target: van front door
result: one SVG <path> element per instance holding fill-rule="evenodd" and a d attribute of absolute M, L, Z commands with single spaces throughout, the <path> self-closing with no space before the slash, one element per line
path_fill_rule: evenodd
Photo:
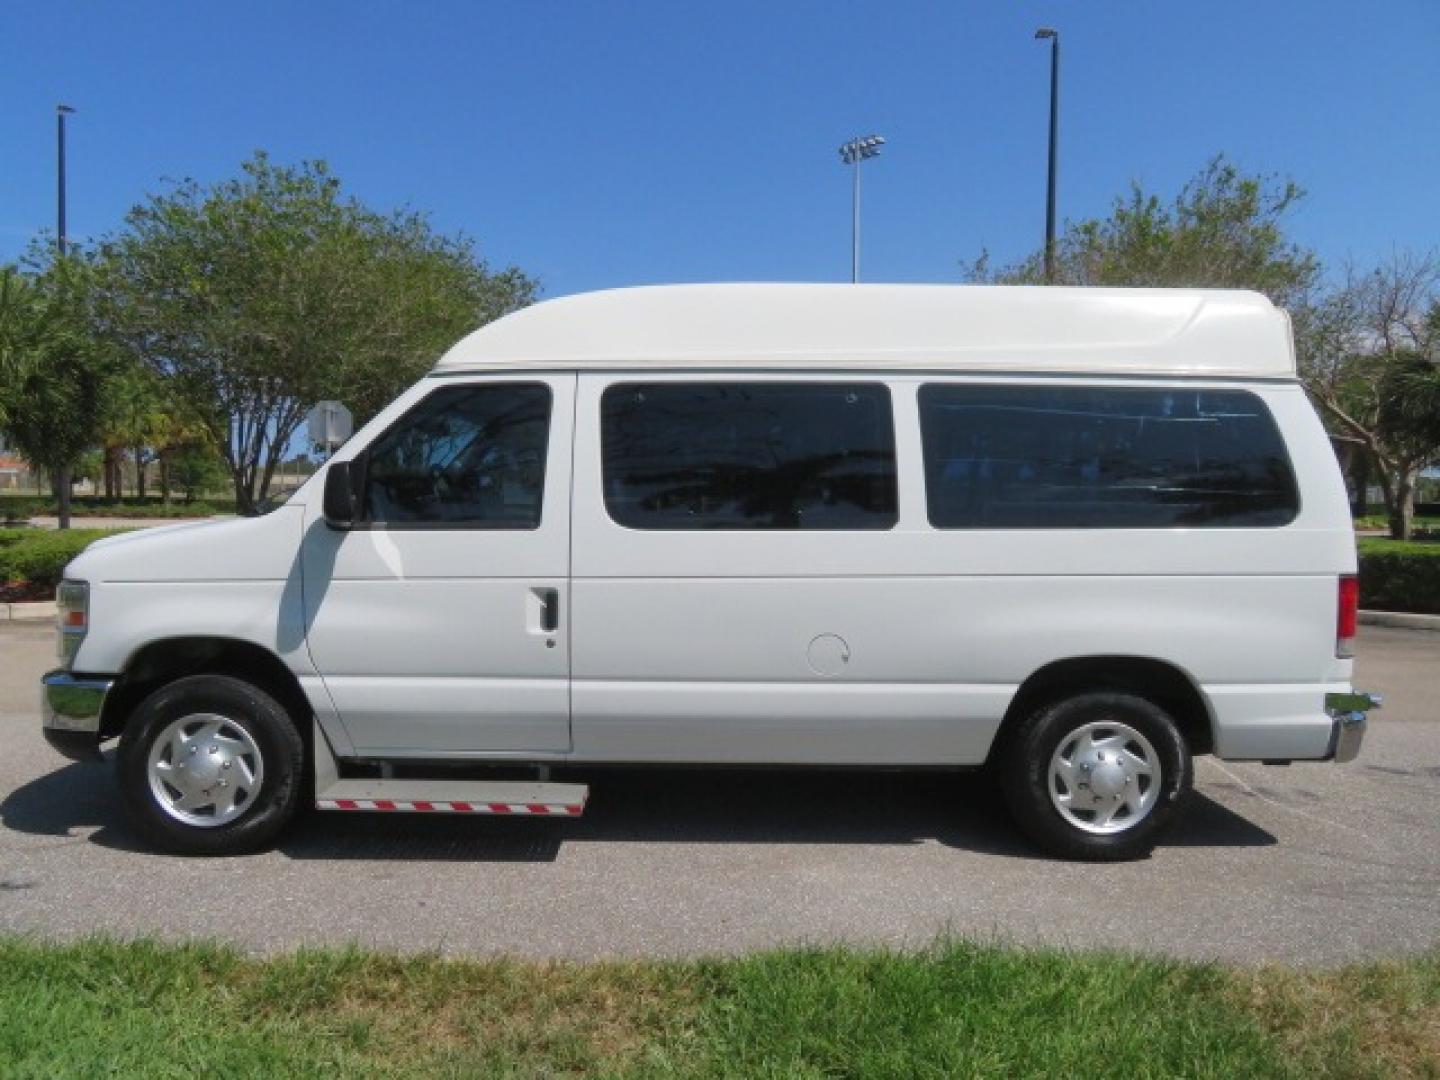
<path fill-rule="evenodd" d="M 356 528 L 342 532 L 327 527 L 316 505 L 308 513 L 304 558 L 304 598 L 310 651 L 358 756 L 457 756 L 485 752 L 564 752 L 570 748 L 568 611 L 570 466 L 575 376 L 517 376 L 479 379 L 441 379 L 357 456 L 364 460 Z"/>

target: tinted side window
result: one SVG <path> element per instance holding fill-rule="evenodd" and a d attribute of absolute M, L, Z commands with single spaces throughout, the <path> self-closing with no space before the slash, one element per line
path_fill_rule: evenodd
<path fill-rule="evenodd" d="M 1020 387 L 933 384 L 922 387 L 919 397 L 930 522 L 940 528 L 1085 528 L 1252 527 L 1285 525 L 1298 513 L 1298 492 L 1283 441 L 1270 413 L 1258 396 L 1242 391 L 1044 386 Z"/>
<path fill-rule="evenodd" d="M 851 530 L 892 528 L 898 518 L 893 424 L 888 388 L 874 383 L 688 383 L 616 384 L 605 391 L 602 401 L 604 491 L 607 509 L 618 524 L 637 529 Z"/>
<path fill-rule="evenodd" d="M 540 525 L 551 400 L 550 388 L 540 384 L 498 383 L 441 389 L 429 395 L 382 436 L 368 452 L 364 490 L 365 517 L 376 523 L 532 530 Z"/>

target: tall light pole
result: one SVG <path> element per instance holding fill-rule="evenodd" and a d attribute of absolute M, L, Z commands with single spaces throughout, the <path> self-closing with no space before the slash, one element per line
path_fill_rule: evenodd
<path fill-rule="evenodd" d="M 860 165 L 862 161 L 878 156 L 885 139 L 877 135 L 854 138 L 841 146 L 839 152 L 843 163 L 853 167 L 852 224 L 852 283 L 858 282 L 859 269 L 860 229 Z"/>
<path fill-rule="evenodd" d="M 1057 177 L 1060 39 L 1058 30 L 1043 26 L 1034 33 L 1037 40 L 1049 39 L 1051 46 L 1051 67 L 1048 171 L 1044 263 L 1045 277 L 1048 284 L 1054 284 L 1055 264 L 1056 191 Z"/>
<path fill-rule="evenodd" d="M 57 104 L 57 248 L 59 257 L 63 259 L 67 253 L 65 131 L 67 116 L 74 113 L 74 108 L 64 104 Z M 57 502 L 58 524 L 61 529 L 68 529 L 70 524 L 72 468 L 67 465 L 56 469 L 52 477 Z"/>
<path fill-rule="evenodd" d="M 57 189 L 57 243 L 59 255 L 63 257 L 67 252 L 66 199 L 66 146 L 65 141 L 66 117 L 76 111 L 66 104 L 58 104 L 57 109 L 57 162 L 58 166 Z"/>

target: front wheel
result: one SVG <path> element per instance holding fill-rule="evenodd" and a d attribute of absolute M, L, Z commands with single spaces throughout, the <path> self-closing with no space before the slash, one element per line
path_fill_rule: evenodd
<path fill-rule="evenodd" d="M 1025 718 L 1008 744 L 1001 762 L 1001 783 L 1008 806 L 1020 827 L 1046 850 L 1066 858 L 1096 861 L 1126 860 L 1148 855 L 1191 786 L 1192 764 L 1186 741 L 1169 714 L 1148 700 L 1130 694 L 1099 692 L 1082 694 L 1047 705 Z"/>
<path fill-rule="evenodd" d="M 223 855 L 252 851 L 270 842 L 293 818 L 301 799 L 304 747 L 293 717 L 271 696 L 251 683 L 230 676 L 200 675 L 181 679 L 157 689 L 139 705 L 122 734 L 117 761 L 122 796 L 137 828 L 153 845 L 176 854 Z"/>

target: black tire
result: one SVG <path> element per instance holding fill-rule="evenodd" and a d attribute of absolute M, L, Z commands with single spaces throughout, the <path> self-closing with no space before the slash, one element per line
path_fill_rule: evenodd
<path fill-rule="evenodd" d="M 1007 741 L 1000 761 L 999 778 L 1007 806 L 1019 827 L 1046 851 L 1066 859 L 1089 861 L 1121 861 L 1146 857 L 1172 822 L 1192 785 L 1192 763 L 1188 745 L 1173 719 L 1162 709 L 1144 698 L 1125 693 L 1095 692 L 1078 695 L 1045 705 L 1024 718 Z M 1086 806 L 1067 818 L 1052 799 L 1050 765 L 1058 749 L 1089 724 L 1120 723 L 1143 735 L 1159 762 L 1160 778 L 1132 777 L 1135 782 L 1156 788 L 1152 803 L 1131 824 L 1119 823 L 1119 831 L 1098 833 L 1077 824 L 1072 818 L 1092 811 Z"/>
<path fill-rule="evenodd" d="M 147 841 L 158 849 L 180 855 L 229 855 L 247 853 L 268 846 L 293 818 L 301 803 L 304 784 L 305 747 L 295 720 L 270 694 L 242 679 L 220 675 L 199 675 L 180 679 L 155 690 L 134 711 L 121 736 L 117 760 L 121 794 L 133 824 Z M 234 820 L 212 825 L 187 824 L 165 809 L 151 785 L 150 760 L 152 749 L 178 719 L 199 714 L 215 714 L 244 732 L 258 750 L 264 766 L 253 792 L 249 791 Z"/>

